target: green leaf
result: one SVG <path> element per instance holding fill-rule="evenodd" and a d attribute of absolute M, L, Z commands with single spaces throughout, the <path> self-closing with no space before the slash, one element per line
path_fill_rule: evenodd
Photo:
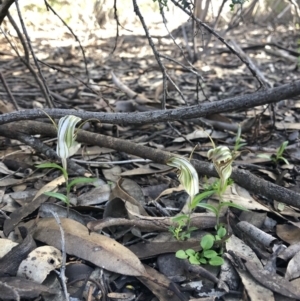
<path fill-rule="evenodd" d="M 192 249 L 188 249 L 184 252 L 189 256 L 194 256 L 196 252 L 194 252 L 196 251 Z"/>
<path fill-rule="evenodd" d="M 216 251 L 212 250 L 206 250 L 203 252 L 203 256 L 206 258 L 212 258 L 217 256 L 218 255 Z"/>
<path fill-rule="evenodd" d="M 53 192 L 45 192 L 44 195 L 48 195 L 47 196 L 56 198 L 66 203 L 67 204 L 69 204 L 69 200 L 68 200 L 67 196 L 64 195 L 64 194 Z"/>
<path fill-rule="evenodd" d="M 248 209 L 240 205 L 234 204 L 236 203 L 228 202 L 223 202 L 219 204 L 220 210 L 223 207 L 231 207 L 239 209 L 239 210 L 248 211 Z"/>
<path fill-rule="evenodd" d="M 217 191 L 212 190 L 210 191 L 205 191 L 195 196 L 192 201 L 190 205 L 190 207 L 192 210 L 196 208 L 196 207 L 199 203 L 200 202 L 205 199 L 209 197 L 215 193 Z"/>
<path fill-rule="evenodd" d="M 227 232 L 225 228 L 221 226 L 221 228 L 220 226 L 217 232 L 217 235 L 221 238 L 223 238 L 225 236 Z"/>
<path fill-rule="evenodd" d="M 43 163 L 35 166 L 38 168 L 54 168 L 58 169 L 62 172 L 65 179 L 69 178 L 68 177 L 67 171 L 61 166 L 55 163 L 50 163 L 51 162 L 47 163 Z"/>
<path fill-rule="evenodd" d="M 289 163 L 287 159 L 283 157 L 279 157 L 278 160 L 280 160 L 284 161 L 285 164 L 289 165 Z"/>
<path fill-rule="evenodd" d="M 189 262 L 192 264 L 200 264 L 199 260 L 194 256 L 190 256 L 189 258 Z"/>
<path fill-rule="evenodd" d="M 208 261 L 204 258 L 200 258 L 199 261 L 201 264 L 206 264 L 207 262 Z"/>
<path fill-rule="evenodd" d="M 181 214 L 181 215 L 176 216 L 172 218 L 172 221 L 175 222 L 179 223 L 183 221 L 186 222 L 188 220 L 189 216 L 185 214 Z"/>
<path fill-rule="evenodd" d="M 200 203 L 196 206 L 203 208 L 204 208 L 212 212 L 217 216 L 218 214 L 218 209 L 215 207 L 209 204 L 201 203 Z"/>
<path fill-rule="evenodd" d="M 184 250 L 178 250 L 175 255 L 177 258 L 182 259 L 187 259 L 188 257 L 188 256 Z"/>
<path fill-rule="evenodd" d="M 208 234 L 204 236 L 203 236 L 201 240 L 200 244 L 203 250 L 207 250 L 211 249 L 213 245 L 215 240 L 213 235 L 209 234 Z"/>
<path fill-rule="evenodd" d="M 281 157 L 287 146 L 289 142 L 288 141 L 284 141 L 281 145 L 277 151 L 277 155 L 276 153 L 277 158 Z"/>
<path fill-rule="evenodd" d="M 70 191 L 73 186 L 79 184 L 87 184 L 95 182 L 98 179 L 92 178 L 79 177 L 74 179 L 67 185 L 67 190 Z"/>
<path fill-rule="evenodd" d="M 209 264 L 213 266 L 219 266 L 223 264 L 224 263 L 224 259 L 222 257 L 218 256 L 217 256 L 215 257 L 214 257 L 209 260 Z"/>

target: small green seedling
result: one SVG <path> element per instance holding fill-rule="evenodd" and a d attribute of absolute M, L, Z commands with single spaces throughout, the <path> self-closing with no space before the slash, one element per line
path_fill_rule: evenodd
<path fill-rule="evenodd" d="M 169 227 L 169 230 L 177 240 L 181 241 L 184 240 L 189 239 L 191 236 L 192 231 L 194 231 L 198 229 L 195 227 L 188 227 L 186 226 L 190 224 L 190 216 L 186 214 L 182 214 L 172 218 L 172 221 L 177 225 L 173 226 L 173 225 Z"/>
<path fill-rule="evenodd" d="M 213 249 L 214 243 L 222 238 L 226 235 L 226 229 L 222 227 L 222 228 L 219 229 L 217 237 L 210 234 L 204 235 L 200 242 L 201 248 L 202 246 L 202 251 L 198 252 L 192 249 L 187 249 L 186 251 L 182 250 L 177 251 L 175 255 L 177 258 L 184 259 L 188 259 L 191 264 L 209 264 L 213 266 L 219 266 L 223 264 L 224 262 L 223 258 L 219 255 L 222 255 L 222 249 L 219 253 Z"/>
<path fill-rule="evenodd" d="M 283 154 L 289 142 L 288 141 L 284 141 L 277 150 L 276 153 L 276 154 L 269 155 L 267 154 L 261 154 L 256 157 L 263 158 L 264 158 L 268 159 L 272 161 L 277 165 L 280 161 L 282 161 L 286 164 L 289 165 L 289 163 L 287 159 L 283 156 Z"/>

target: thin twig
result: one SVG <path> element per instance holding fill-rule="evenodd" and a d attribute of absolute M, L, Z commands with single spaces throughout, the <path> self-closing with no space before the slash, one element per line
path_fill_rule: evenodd
<path fill-rule="evenodd" d="M 14 107 L 18 112 L 19 108 L 19 107 L 12 93 L 11 92 L 10 88 L 9 88 L 3 75 L 1 71 L 0 73 L 0 80 L 1 80 L 6 91 Z"/>
<path fill-rule="evenodd" d="M 46 92 L 44 96 L 47 104 L 50 107 L 48 108 L 53 108 L 55 107 L 52 101 L 52 98 L 49 91 L 46 81 L 44 77 L 41 69 L 39 65 L 31 44 L 30 38 L 27 32 L 25 24 L 22 17 L 18 1 L 20 0 L 15 0 L 15 3 L 17 10 L 20 22 L 25 36 L 33 59 L 36 67 L 38 71 L 40 77 L 44 85 Z"/>
<path fill-rule="evenodd" d="M 67 279 L 65 275 L 66 265 L 66 253 L 65 242 L 64 231 L 62 227 L 60 219 L 56 212 L 51 211 L 51 213 L 55 219 L 55 220 L 59 227 L 61 236 L 61 242 L 62 260 L 62 264 L 60 270 L 60 275 L 62 286 L 66 301 L 69 301 L 69 296 L 66 285 Z"/>
<path fill-rule="evenodd" d="M 49 4 L 47 1 L 48 0 L 44 0 L 47 10 L 49 9 L 54 13 L 52 14 L 56 15 L 59 19 L 68 29 L 78 43 L 83 56 L 85 68 L 87 79 L 87 84 L 89 81 L 89 74 L 87 65 L 87 61 L 84 49 L 81 44 L 80 40 L 71 28 L 56 12 Z"/>
<path fill-rule="evenodd" d="M 203 22 L 199 19 L 193 16 L 192 12 L 187 11 L 183 6 L 174 0 L 171 0 L 174 5 L 178 7 L 188 15 L 199 24 L 203 27 L 210 33 L 213 35 L 221 42 L 234 54 L 245 64 L 250 71 L 252 75 L 256 78 L 260 85 L 259 89 L 260 88 L 263 87 L 263 84 L 257 76 L 255 70 L 253 70 L 249 63 L 241 57 L 241 56 L 233 47 L 228 44 L 226 40 L 222 37 L 209 26 L 205 23 Z"/>
<path fill-rule="evenodd" d="M 166 108 L 166 90 L 167 85 L 166 80 L 170 81 L 173 85 L 184 101 L 186 104 L 186 101 L 182 93 L 178 87 L 172 79 L 168 74 L 165 67 L 162 62 L 160 58 L 160 56 L 153 41 L 146 24 L 137 4 L 136 0 L 133 0 L 134 11 L 137 15 L 138 16 L 143 27 L 150 46 L 151 47 L 157 62 L 162 72 L 163 76 L 163 92 L 162 109 L 165 110 Z"/>

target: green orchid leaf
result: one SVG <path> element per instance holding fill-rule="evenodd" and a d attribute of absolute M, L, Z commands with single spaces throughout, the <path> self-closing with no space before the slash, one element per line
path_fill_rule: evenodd
<path fill-rule="evenodd" d="M 213 266 L 219 266 L 223 264 L 224 263 L 224 259 L 223 258 L 219 256 L 216 256 L 214 257 L 209 260 L 209 264 Z"/>
<path fill-rule="evenodd" d="M 192 200 L 197 193 L 198 195 L 199 189 L 199 181 L 198 174 L 194 167 L 193 166 L 186 158 L 182 157 L 172 157 L 167 163 L 169 166 L 177 168 L 180 170 L 179 180 L 188 194 L 190 195 L 190 196 Z"/>
<path fill-rule="evenodd" d="M 283 157 L 279 157 L 278 160 L 282 160 L 285 164 L 289 165 L 289 161 L 285 158 Z"/>
<path fill-rule="evenodd" d="M 189 216 L 185 214 L 181 214 L 179 215 L 178 215 L 172 218 L 172 221 L 178 223 L 183 222 L 187 222 L 187 221 L 189 217 Z"/>
<path fill-rule="evenodd" d="M 281 157 L 283 154 L 289 142 L 288 141 L 284 141 L 280 146 L 278 150 L 277 151 L 277 158 Z"/>
<path fill-rule="evenodd" d="M 188 256 L 184 250 L 178 250 L 175 254 L 176 257 L 180 259 L 187 259 L 188 257 Z"/>
<path fill-rule="evenodd" d="M 203 251 L 203 256 L 206 258 L 212 258 L 218 256 L 217 252 L 213 250 L 207 250 Z"/>
<path fill-rule="evenodd" d="M 64 194 L 53 192 L 45 192 L 44 195 L 48 195 L 47 196 L 56 198 L 66 203 L 67 204 L 69 204 L 69 200 L 68 200 L 67 196 L 64 195 Z"/>
<path fill-rule="evenodd" d="M 211 249 L 214 243 L 215 239 L 213 235 L 209 234 L 208 234 L 204 236 L 203 236 L 200 242 L 200 244 L 202 248 L 204 251 L 207 250 Z"/>
<path fill-rule="evenodd" d="M 47 163 L 43 163 L 35 166 L 38 168 L 53 168 L 58 169 L 62 172 L 65 179 L 69 178 L 68 177 L 67 171 L 62 167 L 59 165 L 55 163 L 50 163 L 51 162 Z"/>
<path fill-rule="evenodd" d="M 192 210 L 196 208 L 199 203 L 200 202 L 205 199 L 209 197 L 215 193 L 217 191 L 212 190 L 210 191 L 205 191 L 201 193 L 196 195 L 193 199 L 190 205 L 190 209 Z"/>
<path fill-rule="evenodd" d="M 199 207 L 200 207 L 208 210 L 212 212 L 217 216 L 218 214 L 218 209 L 215 207 L 209 204 L 201 203 L 200 203 L 196 206 Z"/>
<path fill-rule="evenodd" d="M 220 208 L 225 207 L 232 207 L 240 210 L 247 211 L 248 211 L 248 209 L 240 205 L 230 202 L 223 202 L 219 204 L 219 206 Z"/>
<path fill-rule="evenodd" d="M 194 256 L 190 256 L 189 258 L 189 262 L 192 264 L 200 264 L 199 260 Z"/>
<path fill-rule="evenodd" d="M 67 190 L 70 191 L 73 186 L 79 184 L 89 184 L 94 182 L 98 179 L 94 178 L 89 178 L 80 177 L 73 179 L 67 186 Z"/>

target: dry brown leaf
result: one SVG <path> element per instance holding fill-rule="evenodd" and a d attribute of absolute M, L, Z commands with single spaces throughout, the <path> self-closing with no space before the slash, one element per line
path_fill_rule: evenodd
<path fill-rule="evenodd" d="M 89 261 L 100 267 L 110 271 L 126 275 L 139 276 L 144 276 L 146 272 L 145 269 L 138 258 L 128 249 L 111 238 L 95 233 L 89 233 L 89 230 L 81 224 L 68 218 L 61 218 L 61 223 L 65 236 L 65 244 L 66 252 L 88 261 Z M 34 238 L 55 247 L 61 250 L 61 236 L 59 228 L 54 218 L 44 218 L 38 221 L 36 232 L 34 234 Z"/>
<path fill-rule="evenodd" d="M 178 301 L 185 300 L 185 298 L 179 290 L 180 289 L 176 289 L 176 285 L 173 283 L 165 276 L 154 269 L 146 265 L 144 266 L 147 272 L 148 276 L 149 277 L 138 277 L 138 278 L 143 284 L 147 286 L 152 293 L 155 294 L 159 301 Z M 177 296 L 174 291 L 176 290 L 178 294 Z M 182 297 L 180 299 L 178 295 Z"/>
<path fill-rule="evenodd" d="M 300 233 L 299 228 L 293 225 L 289 224 L 283 224 L 281 225 L 277 225 L 276 228 L 276 232 L 277 236 L 281 238 L 284 241 L 292 245 L 300 242 Z"/>

